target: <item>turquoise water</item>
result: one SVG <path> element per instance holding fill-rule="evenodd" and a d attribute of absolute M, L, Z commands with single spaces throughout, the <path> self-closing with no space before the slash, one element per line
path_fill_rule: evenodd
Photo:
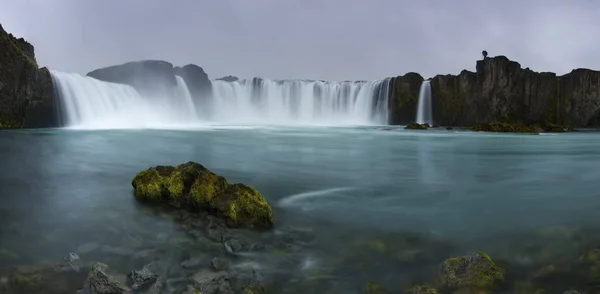
<path fill-rule="evenodd" d="M 402 283 L 429 279 L 428 271 L 445 258 L 475 250 L 486 250 L 492 257 L 514 263 L 523 259 L 522 253 L 511 252 L 510 245 L 545 228 L 557 226 L 593 228 L 599 222 L 600 192 L 600 135 L 590 132 L 549 135 L 492 134 L 441 130 L 410 131 L 399 128 L 338 128 L 213 127 L 193 130 L 140 130 L 94 131 L 71 130 L 7 131 L 0 133 L 0 222 L 0 249 L 12 253 L 0 270 L 8 270 L 9 266 L 34 263 L 58 257 L 90 242 L 117 246 L 163 232 L 170 235 L 178 233 L 178 224 L 167 217 L 157 217 L 151 208 L 142 206 L 133 199 L 131 181 L 138 171 L 156 165 L 172 165 L 195 160 L 231 182 L 240 182 L 254 186 L 261 191 L 273 208 L 277 229 L 300 229 L 314 234 L 312 244 L 299 252 L 306 268 L 314 267 L 310 273 L 326 268 L 332 280 L 342 281 L 350 273 L 331 270 L 330 255 L 352 245 L 354 241 L 375 236 L 414 233 L 433 239 L 421 248 L 440 248 L 436 256 L 439 261 L 401 266 L 394 264 L 371 268 L 365 267 L 352 271 L 353 283 L 359 284 L 371 279 L 394 288 L 394 277 L 406 276 Z M 299 272 L 290 270 L 289 276 L 272 283 L 289 290 L 292 277 Z M 129 265 L 124 259 L 115 261 L 126 269 Z M 180 247 L 164 246 L 167 251 L 179 251 Z M 269 265 L 266 256 L 256 261 Z M 286 265 L 279 264 L 281 272 L 286 272 Z M 365 258 L 376 258 L 363 251 Z M 89 258 L 104 258 L 93 254 Z"/>

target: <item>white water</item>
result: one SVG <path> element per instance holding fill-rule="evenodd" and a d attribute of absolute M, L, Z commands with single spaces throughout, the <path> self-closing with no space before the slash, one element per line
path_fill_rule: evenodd
<path fill-rule="evenodd" d="M 281 81 L 256 79 L 254 80 L 242 80 L 234 82 L 213 81 L 213 95 L 212 116 L 214 120 L 223 123 L 246 124 L 271 124 L 290 125 L 297 124 L 308 125 L 362 125 L 387 124 L 388 112 L 387 108 L 389 80 L 385 80 L 362 82 L 332 82 L 293 80 Z"/>
<path fill-rule="evenodd" d="M 416 122 L 420 124 L 426 123 L 433 126 L 432 106 L 431 97 L 431 88 L 429 80 L 424 80 L 420 87 L 419 93 L 417 113 Z"/>
<path fill-rule="evenodd" d="M 297 80 L 281 81 L 256 79 L 232 82 L 212 81 L 213 96 L 209 103 L 195 103 L 183 78 L 175 75 L 177 84 L 171 97 L 143 97 L 131 86 L 101 81 L 87 76 L 51 71 L 56 89 L 61 100 L 61 110 L 66 127 L 81 129 L 126 129 L 149 128 L 197 128 L 213 124 L 262 125 L 380 125 L 387 124 L 389 79 L 363 82 L 330 82 Z"/>
<path fill-rule="evenodd" d="M 66 127 L 80 129 L 95 129 L 152 128 L 171 127 L 175 128 L 197 124 L 199 121 L 193 101 L 185 83 L 181 77 L 176 76 L 177 84 L 173 97 L 163 97 L 148 99 L 141 97 L 133 87 L 126 85 L 101 81 L 90 77 L 75 74 L 51 71 L 54 83 L 61 100 L 61 110 Z"/>

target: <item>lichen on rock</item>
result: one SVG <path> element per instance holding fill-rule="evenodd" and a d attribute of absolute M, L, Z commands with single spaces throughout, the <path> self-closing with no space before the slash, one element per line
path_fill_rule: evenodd
<path fill-rule="evenodd" d="M 184 208 L 196 211 L 206 211 L 224 219 L 229 226 L 236 227 L 271 228 L 273 225 L 273 221 L 271 208 L 259 191 L 252 187 L 242 184 L 229 184 L 225 178 L 215 174 L 200 164 L 193 162 L 187 162 L 176 167 L 170 166 L 158 166 L 147 169 L 138 173 L 132 181 L 135 197 L 141 200 L 157 202 L 165 202 L 176 207 Z"/>
<path fill-rule="evenodd" d="M 405 129 L 420 130 L 426 130 L 430 127 L 429 124 L 425 123 L 421 124 L 417 123 L 409 123 L 405 128 Z"/>

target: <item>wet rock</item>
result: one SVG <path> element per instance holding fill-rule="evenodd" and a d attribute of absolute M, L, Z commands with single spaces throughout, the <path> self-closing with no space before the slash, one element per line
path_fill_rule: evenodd
<path fill-rule="evenodd" d="M 195 274 L 192 278 L 194 282 L 194 287 L 204 294 L 231 294 L 235 293 L 231 285 L 227 272 L 222 271 L 220 272 L 203 271 Z"/>
<path fill-rule="evenodd" d="M 59 262 L 46 263 L 35 265 L 15 267 L 8 276 L 8 283 L 11 289 L 18 293 L 38 293 L 42 291 L 45 293 L 62 293 L 75 291 L 85 279 L 85 274 L 80 269 L 80 261 L 78 256 L 74 253 L 70 253 Z"/>
<path fill-rule="evenodd" d="M 187 278 L 170 278 L 165 281 L 165 289 L 167 293 L 179 293 L 183 291 L 189 283 L 189 279 Z"/>
<path fill-rule="evenodd" d="M 141 270 L 137 271 L 132 271 L 128 276 L 132 283 L 133 283 L 132 287 L 133 291 L 150 285 L 158 279 L 160 270 L 160 266 L 157 262 L 153 262 L 144 266 Z"/>
<path fill-rule="evenodd" d="M 151 287 L 147 293 L 148 294 L 162 294 L 164 289 L 165 283 L 165 282 L 164 278 L 160 277 L 156 279 L 156 280 L 152 287 Z"/>
<path fill-rule="evenodd" d="M 223 244 L 226 251 L 231 254 L 235 254 L 243 249 L 243 245 L 239 240 L 235 239 L 230 239 Z"/>
<path fill-rule="evenodd" d="M 220 271 L 225 270 L 229 267 L 228 262 L 220 258 L 216 257 L 212 259 L 211 264 L 212 269 L 213 269 L 216 271 Z"/>
<path fill-rule="evenodd" d="M 482 288 L 486 289 L 494 286 L 504 280 L 504 270 L 495 264 L 493 260 L 486 254 L 482 252 L 446 259 L 440 266 L 441 271 L 440 275 L 442 283 L 449 288 Z"/>
<path fill-rule="evenodd" d="M 223 242 L 229 235 L 227 232 L 226 228 L 220 225 L 217 221 L 211 220 L 207 226 L 206 228 L 207 236 L 208 239 L 218 242 Z"/>
<path fill-rule="evenodd" d="M 226 179 L 213 173 L 202 165 L 194 162 L 187 162 L 176 167 L 170 166 L 158 166 L 139 172 L 132 181 L 136 198 L 142 200 L 168 203 L 176 207 L 192 210 L 200 210 L 212 213 L 225 221 L 229 227 L 243 227 L 269 229 L 273 227 L 272 209 L 259 191 L 252 187 L 242 184 L 229 184 Z"/>
<path fill-rule="evenodd" d="M 84 283 L 83 287 L 76 294 L 115 294 L 126 293 L 130 290 L 115 279 L 109 276 L 106 272 L 109 267 L 105 264 L 101 263 L 97 263 L 92 266 L 92 269 Z"/>
<path fill-rule="evenodd" d="M 75 253 L 70 253 L 63 257 L 63 258 L 61 262 L 54 267 L 54 270 L 58 272 L 67 272 L 71 271 L 78 272 L 81 270 L 80 257 Z"/>

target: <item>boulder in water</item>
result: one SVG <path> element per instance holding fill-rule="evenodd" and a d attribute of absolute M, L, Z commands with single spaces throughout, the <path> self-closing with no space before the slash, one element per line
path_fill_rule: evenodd
<path fill-rule="evenodd" d="M 474 131 L 495 132 L 507 132 L 530 133 L 535 133 L 536 131 L 534 127 L 520 123 L 494 122 L 496 123 L 490 123 L 480 124 L 470 128 Z"/>
<path fill-rule="evenodd" d="M 495 264 L 493 260 L 485 253 L 481 252 L 447 259 L 440 265 L 440 277 L 442 284 L 449 288 L 474 289 L 488 289 L 494 287 L 500 282 L 504 280 L 504 270 Z"/>
<path fill-rule="evenodd" d="M 273 221 L 271 208 L 259 191 L 252 187 L 242 184 L 229 184 L 225 178 L 215 174 L 200 164 L 193 162 L 187 162 L 176 167 L 170 166 L 156 166 L 143 171 L 137 174 L 132 182 L 134 189 L 135 197 L 139 199 L 157 202 L 165 202 L 177 207 L 189 209 L 193 211 L 206 211 L 225 220 L 228 226 L 235 227 L 266 228 L 273 228 Z"/>

